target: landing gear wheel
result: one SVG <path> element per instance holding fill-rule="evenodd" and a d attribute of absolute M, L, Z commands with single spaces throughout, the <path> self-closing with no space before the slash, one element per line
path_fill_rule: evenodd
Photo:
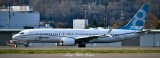
<path fill-rule="evenodd" d="M 25 44 L 25 47 L 28 47 L 28 44 Z"/>
<path fill-rule="evenodd" d="M 29 47 L 29 42 L 26 42 L 27 43 L 23 46 L 28 47 Z"/>
<path fill-rule="evenodd" d="M 78 47 L 83 48 L 87 47 L 86 46 L 86 44 L 84 43 L 80 43 L 79 42 Z"/>

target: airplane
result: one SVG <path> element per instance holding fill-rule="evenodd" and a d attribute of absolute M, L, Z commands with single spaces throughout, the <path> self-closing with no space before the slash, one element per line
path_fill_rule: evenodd
<path fill-rule="evenodd" d="M 107 29 L 32 29 L 24 30 L 13 36 L 12 35 L 12 40 L 15 40 L 25 42 L 25 47 L 28 47 L 28 44 L 31 43 L 57 43 L 57 46 L 75 46 L 77 45 L 79 47 L 86 47 L 86 43 L 108 43 L 117 42 L 121 41 L 135 38 L 140 36 L 146 34 L 147 31 L 144 31 L 143 29 L 145 24 L 148 11 L 149 7 L 150 6 L 146 4 L 144 5 L 140 8 L 140 9 L 130 21 L 129 23 L 122 27 L 118 29 L 111 29 L 113 28 Z"/>

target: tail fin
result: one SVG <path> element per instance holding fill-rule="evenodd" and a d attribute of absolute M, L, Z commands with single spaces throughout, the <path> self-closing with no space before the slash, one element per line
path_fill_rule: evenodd
<path fill-rule="evenodd" d="M 141 8 L 130 21 L 128 24 L 120 28 L 120 29 L 124 29 L 135 30 L 139 30 L 139 31 L 143 30 L 145 24 L 148 11 L 149 7 L 149 5 L 143 5 Z"/>

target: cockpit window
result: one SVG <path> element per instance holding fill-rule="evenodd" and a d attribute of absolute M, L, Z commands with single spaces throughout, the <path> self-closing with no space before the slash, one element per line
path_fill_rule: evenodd
<path fill-rule="evenodd" d="M 24 32 L 20 32 L 19 34 L 24 34 Z"/>

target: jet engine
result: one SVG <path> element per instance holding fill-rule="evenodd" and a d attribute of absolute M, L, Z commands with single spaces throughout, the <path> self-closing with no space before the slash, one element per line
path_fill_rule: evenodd
<path fill-rule="evenodd" d="M 57 46 L 72 46 L 77 45 L 75 43 L 75 39 L 73 38 L 63 37 L 60 42 L 61 43 L 57 43 Z"/>

